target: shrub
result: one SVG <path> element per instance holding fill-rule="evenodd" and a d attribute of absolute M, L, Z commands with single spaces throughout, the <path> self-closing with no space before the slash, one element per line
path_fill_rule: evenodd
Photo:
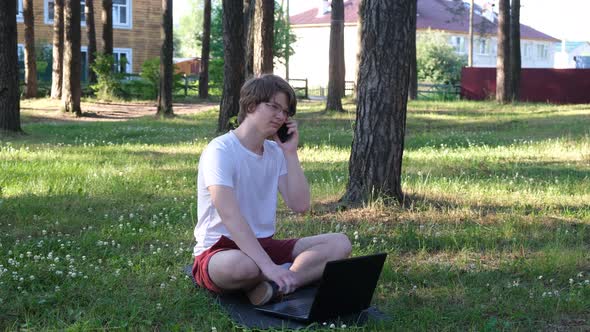
<path fill-rule="evenodd" d="M 465 56 L 457 54 L 452 46 L 448 42 L 447 37 L 444 33 L 436 31 L 429 30 L 418 35 L 416 44 L 417 52 L 417 72 L 418 80 L 422 82 L 449 84 L 457 84 L 461 78 L 461 71 L 462 67 L 467 65 L 467 60 Z"/>
<path fill-rule="evenodd" d="M 146 100 L 153 100 L 157 98 L 160 81 L 160 57 L 155 57 L 145 61 L 142 65 L 142 69 L 139 78 L 123 81 L 121 84 L 121 95 L 126 98 L 134 98 Z M 173 90 L 183 89 L 184 85 L 182 74 L 176 73 L 173 76 Z"/>
<path fill-rule="evenodd" d="M 98 83 L 91 85 L 91 88 L 95 93 L 98 99 L 107 100 L 116 99 L 122 95 L 121 85 L 122 87 L 121 81 L 124 77 L 125 73 L 118 73 L 114 71 L 115 65 L 115 60 L 113 56 L 98 53 L 94 63 L 90 67 L 96 74 Z M 126 61 L 124 57 L 120 61 Z"/>

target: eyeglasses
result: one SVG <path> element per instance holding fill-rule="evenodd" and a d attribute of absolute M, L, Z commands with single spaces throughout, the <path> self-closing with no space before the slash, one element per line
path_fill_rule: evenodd
<path fill-rule="evenodd" d="M 277 114 L 280 112 L 282 112 L 285 117 L 289 117 L 289 113 L 288 109 L 283 109 L 279 104 L 271 102 L 266 102 L 264 103 L 273 113 Z"/>

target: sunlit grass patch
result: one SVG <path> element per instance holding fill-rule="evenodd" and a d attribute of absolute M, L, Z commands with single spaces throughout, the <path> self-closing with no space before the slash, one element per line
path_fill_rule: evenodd
<path fill-rule="evenodd" d="M 345 100 L 345 113 L 326 113 L 318 102 L 300 102 L 296 117 L 301 131 L 300 158 L 312 189 L 313 209 L 306 215 L 294 215 L 280 204 L 278 237 L 299 237 L 325 232 L 344 232 L 352 240 L 354 256 L 383 251 L 390 253 L 373 302 L 393 319 L 382 323 L 371 323 L 365 330 L 497 330 L 504 329 L 541 330 L 555 327 L 586 328 L 584 321 L 590 311 L 590 206 L 590 105 L 517 104 L 500 106 L 492 102 L 410 102 L 402 178 L 406 198 L 403 206 L 390 206 L 378 199 L 351 210 L 338 209 L 337 201 L 345 191 L 355 118 L 353 101 Z M 37 118 L 24 124 L 25 136 L 0 139 L 0 329 L 88 329 L 239 330 L 204 291 L 196 291 L 180 269 L 192 262 L 193 230 L 196 220 L 196 172 L 201 151 L 216 134 L 217 113 L 216 109 L 159 121 L 152 116 L 119 122 L 57 121 Z M 42 99 L 25 102 L 25 108 L 51 108 L 59 103 Z"/>

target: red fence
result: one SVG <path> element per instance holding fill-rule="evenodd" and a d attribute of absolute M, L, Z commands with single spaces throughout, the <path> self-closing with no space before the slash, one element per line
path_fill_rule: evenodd
<path fill-rule="evenodd" d="M 568 103 L 575 104 L 586 103 L 590 103 L 590 69 L 562 69 L 529 68 L 522 69 L 521 78 L 520 91 L 521 101 L 559 103 L 557 104 Z M 462 71 L 461 86 L 461 96 L 466 99 L 477 100 L 491 99 L 495 95 L 496 83 L 496 68 L 469 68 L 465 67 Z"/>

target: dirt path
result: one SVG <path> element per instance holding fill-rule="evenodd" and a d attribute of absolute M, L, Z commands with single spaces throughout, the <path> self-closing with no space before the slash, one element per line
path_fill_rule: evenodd
<path fill-rule="evenodd" d="M 136 102 L 132 103 L 124 102 L 94 102 L 90 103 L 84 102 L 81 105 L 83 117 L 77 118 L 70 114 L 64 113 L 59 110 L 61 105 L 60 101 L 47 99 L 37 99 L 35 100 L 25 100 L 21 101 L 21 111 L 23 123 L 32 122 L 77 122 L 100 121 L 125 121 L 136 118 L 148 116 L 155 116 L 156 112 L 156 104 L 152 102 L 148 103 Z M 179 115 L 192 114 L 212 109 L 218 107 L 218 103 L 206 102 L 201 103 L 177 103 L 173 104 L 174 114 Z"/>

